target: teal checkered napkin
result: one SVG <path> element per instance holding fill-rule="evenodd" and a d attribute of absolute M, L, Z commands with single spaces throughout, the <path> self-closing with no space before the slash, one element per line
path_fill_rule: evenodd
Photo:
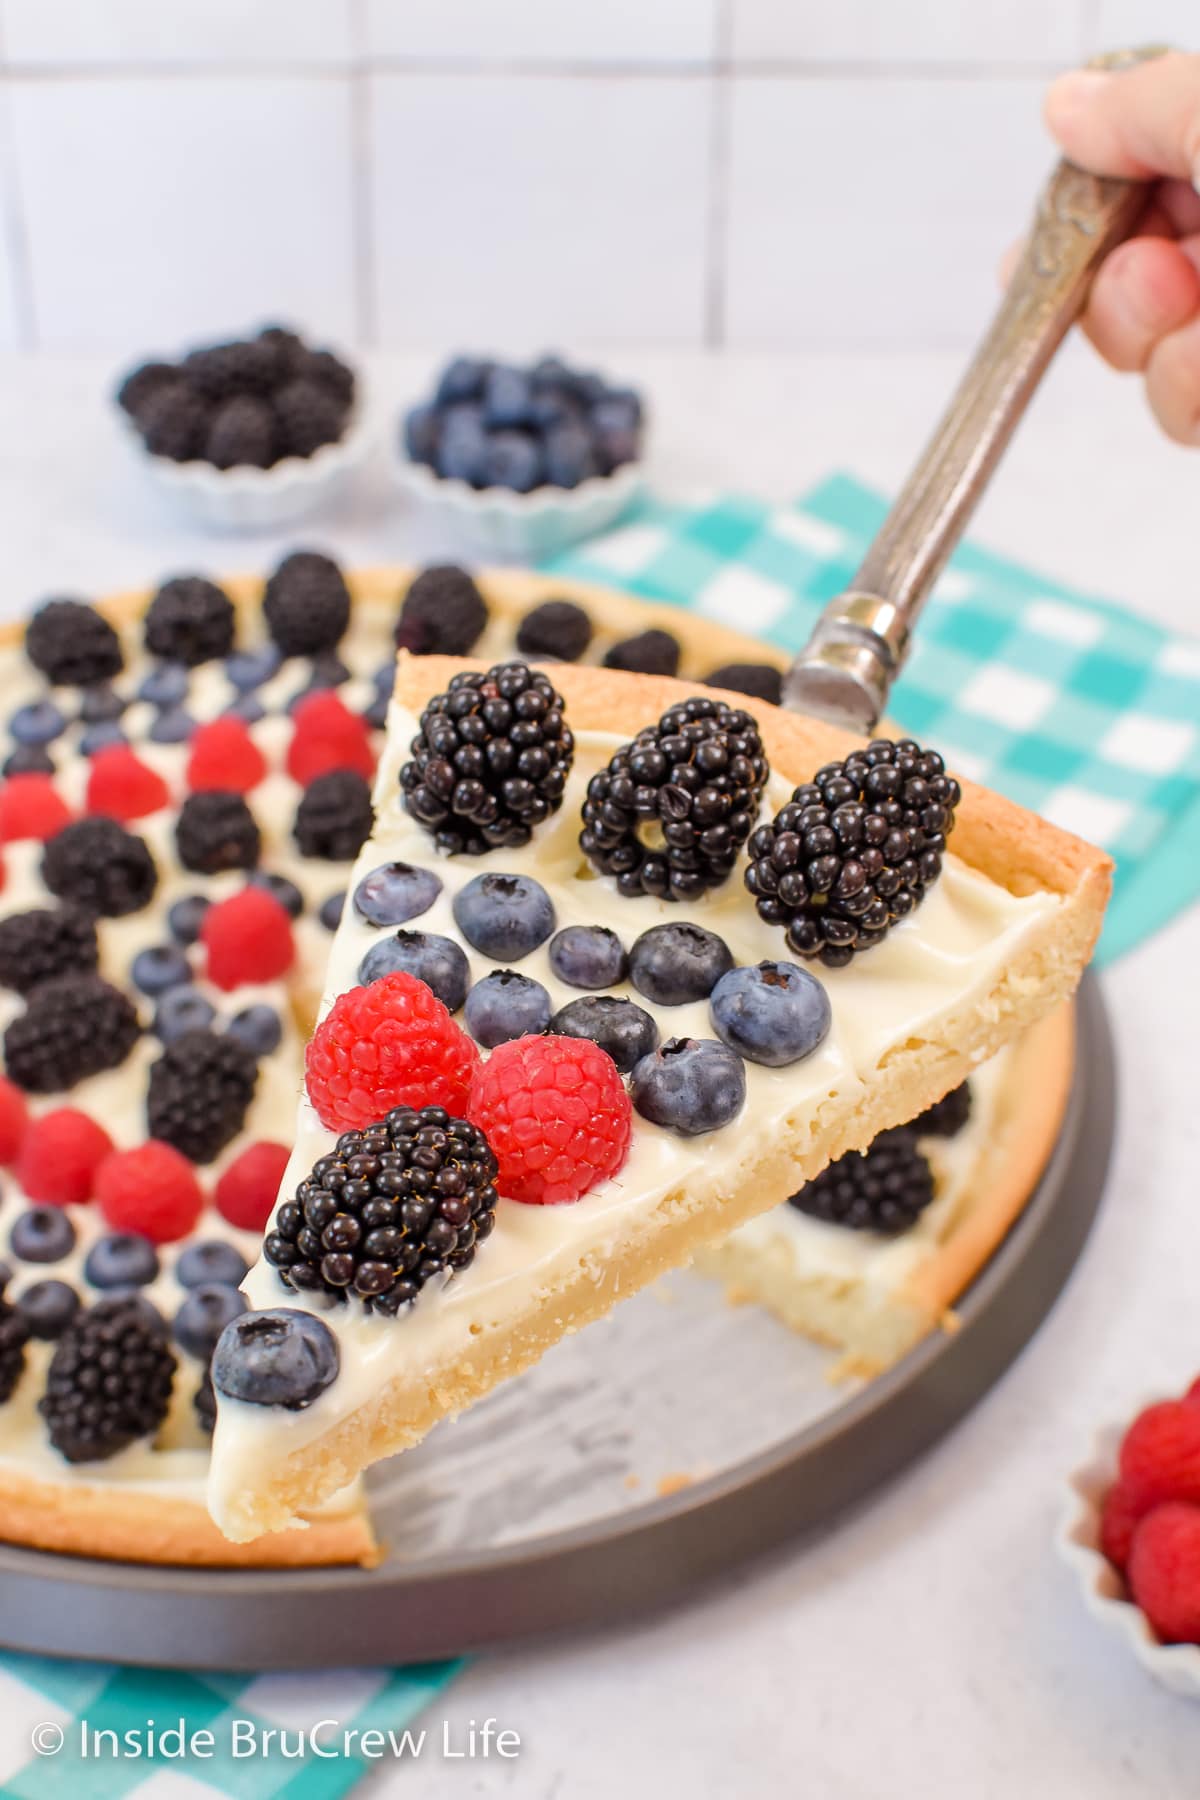
<path fill-rule="evenodd" d="M 920 622 L 911 659 L 896 686 L 889 710 L 911 733 L 936 745 L 957 772 L 986 783 L 1054 822 L 1106 848 L 1117 862 L 1114 896 L 1100 947 L 1109 960 L 1153 932 L 1200 895 L 1200 641 L 1177 636 L 1119 606 L 1064 587 L 1015 562 L 966 544 L 945 571 Z M 667 600 L 787 648 L 799 648 L 824 602 L 848 585 L 886 510 L 883 497 L 838 474 L 796 505 L 780 507 L 729 494 L 692 507 L 650 502 L 618 529 L 552 561 L 551 570 Z"/>
<path fill-rule="evenodd" d="M 8 1655 L 0 1665 L 0 1793 L 12 1800 L 235 1800 L 336 1800 L 371 1770 L 417 1765 L 439 1755 L 441 1725 L 431 1726 L 424 1750 L 413 1756 L 411 1742 L 396 1761 L 356 1755 L 297 1755 L 299 1736 L 321 1721 L 337 1721 L 317 1736 L 323 1753 L 347 1731 L 401 1734 L 458 1671 L 459 1663 L 420 1665 L 397 1671 L 334 1671 L 308 1675 L 219 1675 L 128 1669 Z M 151 1720 L 159 1731 L 184 1719 L 187 1731 L 212 1733 L 213 1755 L 138 1757 L 82 1753 L 82 1731 L 145 1732 Z"/>

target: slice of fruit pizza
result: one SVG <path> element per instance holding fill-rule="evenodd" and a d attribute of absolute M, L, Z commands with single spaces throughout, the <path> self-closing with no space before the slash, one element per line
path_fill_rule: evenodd
<path fill-rule="evenodd" d="M 329 966 L 323 1016 L 310 1046 L 295 1147 L 247 1294 L 253 1310 L 227 1328 L 213 1362 L 218 1411 L 209 1495 L 214 1519 L 235 1540 L 282 1525 L 373 1461 L 405 1447 L 671 1266 L 797 1190 L 830 1162 L 938 1101 L 976 1065 L 1073 991 L 1096 938 L 1110 881 L 1106 857 L 991 793 L 953 780 L 936 753 L 906 740 L 868 744 L 760 702 L 739 709 L 670 679 L 583 668 L 401 658 L 375 797 L 376 829 L 360 855 Z"/>

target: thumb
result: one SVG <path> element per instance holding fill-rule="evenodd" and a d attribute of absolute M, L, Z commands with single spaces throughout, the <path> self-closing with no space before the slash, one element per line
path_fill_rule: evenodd
<path fill-rule="evenodd" d="M 1200 184 L 1200 55 L 1172 52 L 1121 71 L 1082 69 L 1066 73 L 1050 86 L 1043 109 L 1048 128 L 1071 160 L 1096 173 L 1142 179 L 1169 176 Z"/>

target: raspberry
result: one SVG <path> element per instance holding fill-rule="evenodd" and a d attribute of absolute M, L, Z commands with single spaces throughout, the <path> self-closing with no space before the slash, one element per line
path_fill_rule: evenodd
<path fill-rule="evenodd" d="M 296 706 L 294 714 L 295 731 L 287 753 L 286 770 L 299 785 L 307 786 L 318 777 L 336 770 L 352 770 L 369 780 L 374 773 L 375 761 L 367 725 L 360 716 L 350 711 L 333 690 L 321 690 L 307 697 Z"/>
<path fill-rule="evenodd" d="M 27 1105 L 21 1091 L 8 1077 L 0 1076 L 0 1164 L 11 1165 L 18 1154 L 28 1123 Z"/>
<path fill-rule="evenodd" d="M 0 788 L 0 842 L 30 839 L 44 841 L 52 837 L 70 822 L 71 814 L 48 775 L 32 773 L 11 776 Z"/>
<path fill-rule="evenodd" d="M 49 1112 L 28 1123 L 16 1162 L 16 1177 L 29 1199 L 58 1206 L 87 1201 L 92 1195 L 96 1170 L 113 1149 L 110 1137 L 96 1121 L 78 1109 L 64 1107 Z"/>
<path fill-rule="evenodd" d="M 1134 1534 L 1128 1567 L 1128 1579 L 1135 1600 L 1161 1640 L 1168 1643 L 1200 1643 L 1200 1507 L 1174 1501 L 1158 1507 L 1142 1520 Z"/>
<path fill-rule="evenodd" d="M 481 1066 L 472 1083 L 466 1116 L 483 1131 L 500 1164 L 497 1185 L 504 1197 L 530 1204 L 553 1204 L 574 1201 L 621 1169 L 630 1148 L 632 1107 L 614 1061 L 590 1040 L 553 1036 L 529 1036 L 501 1044 Z"/>
<path fill-rule="evenodd" d="M 237 718 L 221 717 L 199 728 L 193 736 L 187 768 L 187 783 L 192 790 L 224 790 L 244 794 L 253 789 L 267 774 L 266 760 L 255 743 L 246 724 Z"/>
<path fill-rule="evenodd" d="M 227 991 L 247 982 L 266 982 L 283 975 L 293 964 L 295 949 L 288 912 L 264 887 L 250 885 L 227 899 L 209 906 L 199 935 L 207 953 L 207 976 L 215 985 Z"/>
<path fill-rule="evenodd" d="M 1118 1570 L 1125 1572 L 1134 1532 L 1142 1516 L 1143 1510 L 1138 1502 L 1135 1490 L 1119 1479 L 1108 1491 L 1103 1502 L 1101 1517 L 1100 1546 L 1103 1553 Z"/>
<path fill-rule="evenodd" d="M 1184 1404 L 1200 1405 L 1200 1378 L 1197 1378 L 1188 1389 L 1184 1397 Z"/>
<path fill-rule="evenodd" d="M 192 1231 L 204 1206 L 204 1193 L 187 1159 L 167 1143 L 151 1139 L 133 1150 L 113 1152 L 102 1161 L 95 1176 L 95 1198 L 107 1222 L 117 1231 L 137 1234 L 156 1244 L 175 1242 Z"/>
<path fill-rule="evenodd" d="M 396 972 L 342 994 L 315 1032 L 306 1052 L 307 1094 L 323 1124 L 337 1131 L 374 1125 L 396 1106 L 440 1105 L 455 1115 L 462 1115 L 478 1063 L 478 1050 L 427 986 L 406 972 Z"/>
<path fill-rule="evenodd" d="M 91 757 L 86 793 L 86 808 L 89 814 L 103 814 L 122 823 L 128 823 L 156 812 L 168 805 L 170 796 L 167 784 L 157 772 L 142 762 L 127 745 L 111 745 L 98 751 Z"/>
<path fill-rule="evenodd" d="M 1121 1479 L 1144 1512 L 1161 1501 L 1178 1500 L 1200 1504 L 1200 1408 L 1178 1401 L 1167 1401 L 1148 1407 L 1135 1419 L 1126 1434 L 1120 1450 L 1119 1465 Z"/>
<path fill-rule="evenodd" d="M 218 1179 L 214 1196 L 217 1209 L 228 1222 L 238 1228 L 259 1232 L 264 1230 L 270 1216 L 290 1153 L 286 1146 L 263 1140 L 250 1145 L 231 1162 Z"/>

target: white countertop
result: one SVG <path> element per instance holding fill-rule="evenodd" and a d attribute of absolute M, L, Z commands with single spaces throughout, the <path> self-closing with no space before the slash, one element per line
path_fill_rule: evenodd
<path fill-rule="evenodd" d="M 1094 1625 L 1050 1545 L 1062 1481 L 1098 1423 L 1125 1417 L 1147 1391 L 1178 1389 L 1200 1370 L 1195 1278 L 1200 1263 L 1199 1126 L 1188 1041 L 1200 935 L 1194 913 L 1106 973 L 1122 1078 L 1117 1147 L 1106 1204 L 1075 1278 L 1042 1331 L 997 1388 L 940 1447 L 836 1529 L 649 1623 L 476 1661 L 432 1712 L 433 1727 L 493 1716 L 523 1738 L 521 1758 L 381 1769 L 361 1792 L 442 1796 L 655 1800 L 663 1790 L 722 1800 L 757 1794 L 819 1800 L 1012 1800 L 1194 1796 L 1197 1710 L 1155 1688 L 1123 1648 Z M 277 540 L 201 538 L 181 528 L 140 485 L 96 396 L 111 371 L 95 360 L 0 361 L 0 615 L 15 615 L 54 591 L 100 592 L 193 568 L 264 568 L 284 541 L 326 542 L 347 560 L 403 560 L 437 549 L 415 541 L 380 478 L 351 513 Z M 1052 375 L 980 514 L 975 536 L 1064 580 L 1123 599 L 1169 625 L 1200 630 L 1195 539 L 1200 456 L 1172 448 L 1154 434 L 1135 383 L 1109 375 L 1073 348 Z M 953 355 L 761 357 L 621 353 L 614 365 L 647 388 L 655 404 L 654 479 L 666 493 L 723 485 L 789 498 L 838 465 L 886 487 L 901 479 L 960 362 Z M 380 406 L 420 388 L 427 364 L 389 357 L 374 368 Z"/>

